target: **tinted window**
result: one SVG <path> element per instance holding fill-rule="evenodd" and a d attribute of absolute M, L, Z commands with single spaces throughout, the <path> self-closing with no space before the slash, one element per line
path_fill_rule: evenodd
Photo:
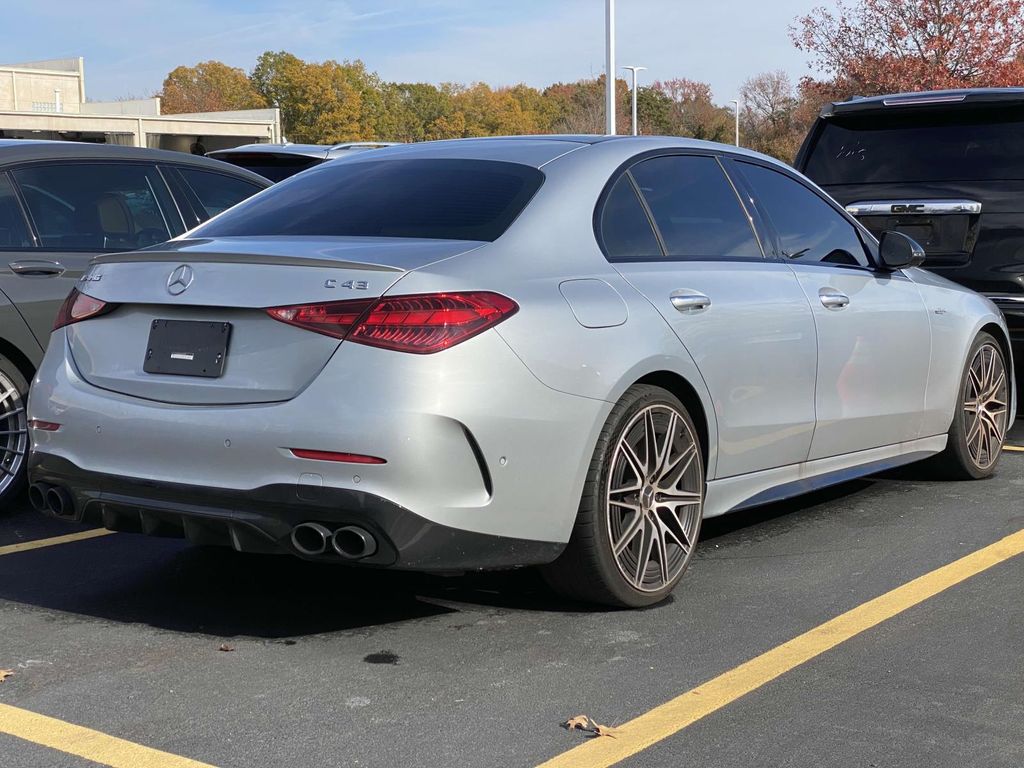
<path fill-rule="evenodd" d="M 327 163 L 270 188 L 266 193 L 243 203 L 216 220 L 198 228 L 194 234 L 199 237 L 266 235 L 328 236 L 372 236 L 492 241 L 501 235 L 523 209 L 543 181 L 543 174 L 535 168 L 507 162 L 445 159 L 430 159 Z"/>
<path fill-rule="evenodd" d="M 19 204 L 16 198 L 11 184 L 6 175 L 0 173 L 0 248 L 23 248 L 32 246 L 32 242 Z"/>
<path fill-rule="evenodd" d="M 779 235 L 783 255 L 793 260 L 864 266 L 868 264 L 863 246 L 854 226 L 820 196 L 798 182 L 779 172 L 749 163 L 741 163 L 744 174 L 751 184 L 756 202 L 766 211 Z"/>
<path fill-rule="evenodd" d="M 648 218 L 628 176 L 623 174 L 616 182 L 607 196 L 601 215 L 601 235 L 606 255 L 612 260 L 634 260 L 659 259 L 663 257 L 663 253 Z"/>
<path fill-rule="evenodd" d="M 52 164 L 21 169 L 12 172 L 20 188 L 43 247 L 60 249 L 129 250 L 160 243 L 169 238 L 168 227 L 157 201 L 157 189 L 161 189 L 162 181 L 154 167 L 134 164 Z"/>
<path fill-rule="evenodd" d="M 222 155 L 214 156 L 218 159 L 255 172 L 273 182 L 281 181 L 309 168 L 322 163 L 322 159 L 303 156 L 273 155 L 269 153 L 250 153 L 248 154 Z"/>
<path fill-rule="evenodd" d="M 731 185 L 715 158 L 703 156 L 667 156 L 644 161 L 634 166 L 631 171 L 651 211 L 670 257 L 698 259 L 719 258 L 763 258 L 748 219 Z"/>
<path fill-rule="evenodd" d="M 206 213 L 204 220 L 218 214 L 262 190 L 262 188 L 250 182 L 220 173 L 179 166 L 178 170 L 198 198 Z"/>
<path fill-rule="evenodd" d="M 821 185 L 860 183 L 916 182 L 957 180 L 995 180 L 1024 179 L 1024 115 L 1018 110 L 973 111 L 968 115 L 931 115 L 873 116 L 827 122 L 807 161 L 806 174 Z"/>

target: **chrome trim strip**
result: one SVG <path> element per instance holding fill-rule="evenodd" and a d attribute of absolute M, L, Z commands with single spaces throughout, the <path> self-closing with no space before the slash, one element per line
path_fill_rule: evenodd
<path fill-rule="evenodd" d="M 951 95 L 928 97 L 923 97 L 911 96 L 887 99 L 882 100 L 885 106 L 901 106 L 920 105 L 961 102 L 965 100 L 967 94 L 955 94 Z"/>
<path fill-rule="evenodd" d="M 941 200 L 917 200 L 864 201 L 852 203 L 846 206 L 847 212 L 854 216 L 865 215 L 921 215 L 980 214 L 982 210 L 982 203 L 975 201 L 963 199 Z"/>

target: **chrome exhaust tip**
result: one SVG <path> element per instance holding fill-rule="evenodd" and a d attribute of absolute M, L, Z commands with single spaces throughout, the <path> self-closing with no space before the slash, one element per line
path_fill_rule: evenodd
<path fill-rule="evenodd" d="M 296 550 L 307 556 L 321 555 L 326 551 L 332 536 L 332 532 L 324 526 L 318 523 L 305 522 L 293 527 L 291 534 L 291 541 Z"/>
<path fill-rule="evenodd" d="M 49 507 L 46 500 L 46 494 L 51 487 L 43 483 L 34 483 L 29 486 L 28 493 L 28 497 L 31 504 L 34 509 L 39 512 L 45 513 L 49 511 Z"/>
<path fill-rule="evenodd" d="M 346 526 L 336 530 L 331 539 L 334 550 L 342 557 L 348 559 L 361 559 L 373 555 L 377 550 L 377 543 L 375 538 L 369 531 L 357 526 Z"/>
<path fill-rule="evenodd" d="M 74 504 L 70 495 L 65 489 L 55 486 L 51 486 L 46 490 L 45 497 L 45 501 L 48 511 L 52 514 L 59 517 L 72 517 L 74 514 Z"/>

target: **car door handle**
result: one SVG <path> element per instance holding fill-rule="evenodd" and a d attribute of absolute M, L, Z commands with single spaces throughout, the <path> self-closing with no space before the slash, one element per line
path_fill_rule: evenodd
<path fill-rule="evenodd" d="M 818 291 L 821 304 L 826 308 L 832 310 L 837 310 L 842 309 L 849 305 L 851 299 L 847 295 L 831 287 L 823 287 Z"/>
<path fill-rule="evenodd" d="M 670 294 L 670 302 L 677 311 L 684 313 L 689 313 L 702 311 L 708 308 L 711 304 L 711 299 L 704 294 L 697 291 L 687 290 L 677 290 Z"/>
<path fill-rule="evenodd" d="M 8 263 L 9 268 L 17 275 L 29 277 L 41 277 L 60 276 L 65 272 L 65 268 L 57 262 L 41 260 L 26 260 Z"/>

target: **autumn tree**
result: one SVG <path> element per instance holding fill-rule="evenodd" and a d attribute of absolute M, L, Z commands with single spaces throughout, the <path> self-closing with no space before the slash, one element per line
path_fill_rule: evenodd
<path fill-rule="evenodd" d="M 582 134 L 604 134 L 606 130 L 606 107 L 605 78 L 602 74 L 599 78 L 581 80 L 574 83 L 558 83 L 545 88 L 543 95 L 550 103 L 553 114 L 551 130 L 557 133 Z M 616 127 L 618 133 L 630 132 L 629 88 L 625 80 L 615 79 Z"/>
<path fill-rule="evenodd" d="M 806 133 L 807 125 L 801 120 L 800 101 L 787 74 L 781 70 L 759 74 L 748 79 L 739 89 L 742 98 L 741 121 L 741 132 L 744 146 L 789 162 L 793 160 Z"/>
<path fill-rule="evenodd" d="M 889 92 L 977 86 L 997 86 L 1018 85 L 1024 82 L 1024 65 L 1021 60 L 1024 44 L 1024 0 L 859 0 L 851 4 L 840 1 L 835 12 L 821 6 L 798 20 L 789 32 L 796 47 L 810 55 L 810 64 L 826 74 L 836 88 L 850 94 L 872 95 Z"/>
<path fill-rule="evenodd" d="M 171 71 L 165 79 L 161 93 L 161 111 L 166 114 L 251 109 L 265 107 L 267 102 L 255 89 L 244 70 L 211 60 L 191 66 L 180 66 Z"/>
<path fill-rule="evenodd" d="M 727 142 L 731 140 L 733 133 L 733 117 L 730 109 L 713 104 L 711 88 L 708 84 L 683 78 L 678 78 L 664 81 L 656 81 L 651 87 L 665 96 L 669 103 L 668 125 L 673 135 L 683 136 L 712 141 Z"/>

